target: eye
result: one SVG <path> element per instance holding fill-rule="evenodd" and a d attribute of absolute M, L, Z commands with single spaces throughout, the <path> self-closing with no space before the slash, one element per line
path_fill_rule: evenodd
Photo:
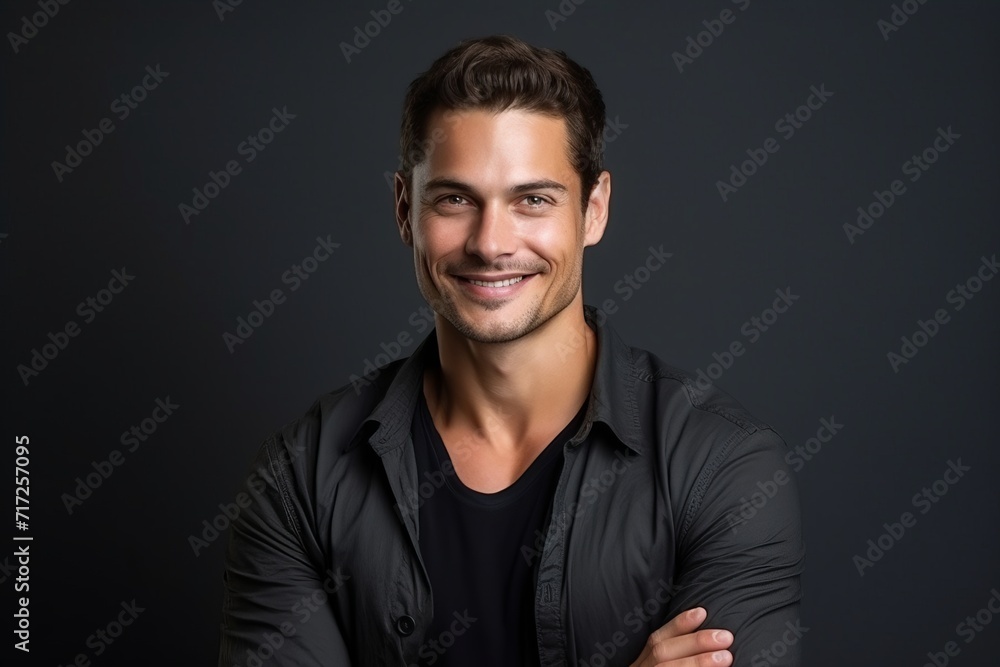
<path fill-rule="evenodd" d="M 528 203 L 530 208 L 538 208 L 542 206 L 547 202 L 543 197 L 535 195 L 529 195 L 523 199 Z"/>
<path fill-rule="evenodd" d="M 456 194 L 453 194 L 442 197 L 439 201 L 439 203 L 450 205 L 460 205 L 467 200 L 463 197 Z"/>

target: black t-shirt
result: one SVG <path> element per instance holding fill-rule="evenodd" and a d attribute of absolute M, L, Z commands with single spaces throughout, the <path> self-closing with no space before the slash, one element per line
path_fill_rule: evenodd
<path fill-rule="evenodd" d="M 465 486 L 454 473 L 447 450 L 436 429 L 421 390 L 411 429 L 422 501 L 419 510 L 420 550 L 431 581 L 434 611 L 433 621 L 418 654 L 422 667 L 539 665 L 534 613 L 534 603 L 537 568 L 553 496 L 562 466 L 562 446 L 580 429 L 587 403 L 512 485 L 496 493 L 480 493 Z"/>

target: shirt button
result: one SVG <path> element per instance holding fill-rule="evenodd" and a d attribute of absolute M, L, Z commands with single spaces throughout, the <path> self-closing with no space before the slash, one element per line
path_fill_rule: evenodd
<path fill-rule="evenodd" d="M 400 635 L 406 636 L 411 635 L 415 628 L 415 621 L 410 615 L 402 615 L 396 621 L 396 628 Z"/>

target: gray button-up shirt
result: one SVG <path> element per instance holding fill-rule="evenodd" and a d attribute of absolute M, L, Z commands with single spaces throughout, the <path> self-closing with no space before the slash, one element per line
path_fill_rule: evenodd
<path fill-rule="evenodd" d="M 709 613 L 702 627 L 731 629 L 736 666 L 799 665 L 804 632 L 799 616 L 804 549 L 796 483 L 783 440 L 725 393 L 669 365 L 652 353 L 626 344 L 593 306 L 584 313 L 598 340 L 597 367 L 583 426 L 563 449 L 564 462 L 546 529 L 523 555 L 537 568 L 535 608 L 540 665 L 627 666 L 638 656 L 650 634 L 680 611 L 702 605 Z M 425 366 L 438 358 L 433 329 L 410 356 L 390 363 L 366 381 L 349 384 L 318 399 L 307 413 L 268 437 L 260 447 L 230 531 L 226 557 L 220 667 L 413 665 L 421 652 L 447 650 L 448 637 L 425 637 L 431 622 L 433 594 L 419 551 L 419 506 L 444 483 L 432 476 L 418 480 L 410 429 Z M 440 610 L 461 620 L 455 629 L 476 621 L 458 610 Z"/>

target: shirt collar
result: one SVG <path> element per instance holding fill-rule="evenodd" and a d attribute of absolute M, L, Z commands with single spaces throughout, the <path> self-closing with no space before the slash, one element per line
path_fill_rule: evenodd
<path fill-rule="evenodd" d="M 640 455 L 643 450 L 636 386 L 639 378 L 630 346 L 624 342 L 596 307 L 584 304 L 585 321 L 597 334 L 597 365 L 581 436 L 571 441 L 576 444 L 589 435 L 594 421 L 604 422 L 621 442 Z M 424 369 L 438 354 L 436 330 L 432 328 L 430 332 L 399 368 L 384 396 L 364 422 L 378 422 L 378 427 L 368 440 L 379 456 L 403 443 L 403 435 L 409 431 L 419 395 L 423 388 L 422 380 Z"/>

